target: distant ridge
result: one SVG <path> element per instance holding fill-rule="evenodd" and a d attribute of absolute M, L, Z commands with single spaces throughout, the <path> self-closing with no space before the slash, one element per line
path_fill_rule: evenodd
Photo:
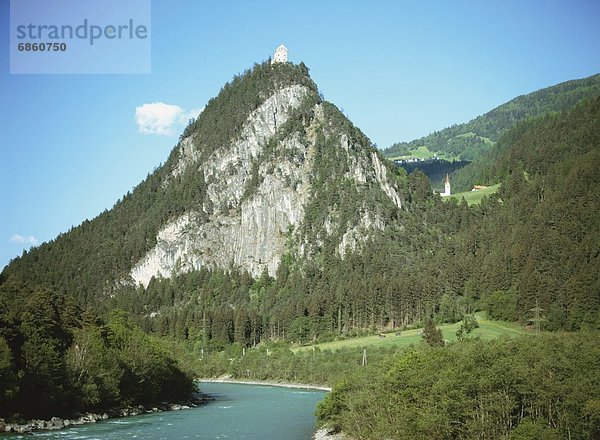
<path fill-rule="evenodd" d="M 383 150 L 384 155 L 389 158 L 404 154 L 421 146 L 426 146 L 431 152 L 444 153 L 465 160 L 472 160 L 491 148 L 495 142 L 517 122 L 551 112 L 558 112 L 572 107 L 585 98 L 600 96 L 600 73 L 585 78 L 567 81 L 556 85 L 541 89 L 529 94 L 519 96 L 468 122 L 446 128 L 410 142 L 398 142 Z"/>

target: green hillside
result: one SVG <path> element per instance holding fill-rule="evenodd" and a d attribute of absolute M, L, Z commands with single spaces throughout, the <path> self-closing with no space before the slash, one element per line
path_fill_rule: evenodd
<path fill-rule="evenodd" d="M 600 284 L 596 274 L 600 272 L 599 248 L 600 222 L 595 214 L 600 210 L 600 198 L 594 188 L 600 184 L 600 177 L 597 170 L 600 165 L 600 97 L 579 104 L 570 111 L 546 116 L 524 122 L 505 134 L 493 151 L 495 159 L 481 165 L 480 173 L 492 181 L 501 182 L 499 190 L 483 208 L 483 212 L 492 214 L 476 233 L 490 237 L 476 245 L 482 250 L 478 262 L 478 270 L 473 273 L 472 283 L 481 291 L 503 291 L 502 295 L 495 293 L 487 298 L 492 301 L 513 298 L 517 313 L 522 316 L 538 301 L 543 302 L 549 319 L 567 328 L 596 327 L 600 316 Z M 572 327 L 567 323 L 576 316 L 580 323 Z"/>
<path fill-rule="evenodd" d="M 421 145 L 423 146 L 416 146 L 410 149 L 403 152 L 405 154 L 400 154 L 400 152 L 394 156 L 385 156 L 390 160 L 422 159 L 430 159 L 437 158 L 441 160 L 452 161 L 458 159 L 458 157 L 442 152 L 436 153 L 429 150 L 427 146 Z"/>
<path fill-rule="evenodd" d="M 550 112 L 558 112 L 571 107 L 584 98 L 600 96 L 600 73 L 583 79 L 567 81 L 526 95 L 520 96 L 466 123 L 455 125 L 433 133 L 422 138 L 407 143 L 401 142 L 386 148 L 383 153 L 388 158 L 410 155 L 416 150 L 425 146 L 429 151 L 466 160 L 472 160 L 491 148 L 515 123 Z"/>

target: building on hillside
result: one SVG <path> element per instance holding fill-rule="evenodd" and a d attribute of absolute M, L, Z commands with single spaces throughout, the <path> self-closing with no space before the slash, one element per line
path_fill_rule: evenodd
<path fill-rule="evenodd" d="M 477 191 L 487 188 L 487 186 L 481 185 L 474 185 L 471 191 Z"/>
<path fill-rule="evenodd" d="M 444 192 L 442 193 L 441 194 L 442 197 L 446 197 L 451 195 L 451 187 L 450 183 L 449 176 L 447 173 L 446 176 L 444 180 Z"/>
<path fill-rule="evenodd" d="M 281 45 L 277 47 L 274 53 L 274 55 L 271 61 L 271 65 L 272 64 L 280 62 L 283 63 L 287 62 L 288 49 L 282 43 Z"/>

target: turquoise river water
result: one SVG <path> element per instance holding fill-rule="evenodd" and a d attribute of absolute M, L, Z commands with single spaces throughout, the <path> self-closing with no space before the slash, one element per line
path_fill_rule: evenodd
<path fill-rule="evenodd" d="M 88 424 L 57 431 L 42 431 L 21 435 L 0 435 L 1 439 L 76 440 L 111 440 L 132 439 L 147 440 L 172 439 L 176 440 L 185 439 L 309 440 L 314 430 L 315 419 L 314 414 L 316 403 L 324 397 L 325 392 L 321 391 L 278 387 L 222 383 L 200 383 L 202 392 L 213 396 L 215 400 L 193 409 L 148 414 L 117 419 L 111 419 L 93 424 Z"/>

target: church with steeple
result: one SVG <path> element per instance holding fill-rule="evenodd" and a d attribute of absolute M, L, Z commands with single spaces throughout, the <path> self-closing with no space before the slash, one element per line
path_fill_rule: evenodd
<path fill-rule="evenodd" d="M 451 195 L 451 188 L 449 176 L 447 173 L 446 176 L 444 180 L 444 192 L 442 193 L 441 194 L 442 197 L 446 197 Z"/>

